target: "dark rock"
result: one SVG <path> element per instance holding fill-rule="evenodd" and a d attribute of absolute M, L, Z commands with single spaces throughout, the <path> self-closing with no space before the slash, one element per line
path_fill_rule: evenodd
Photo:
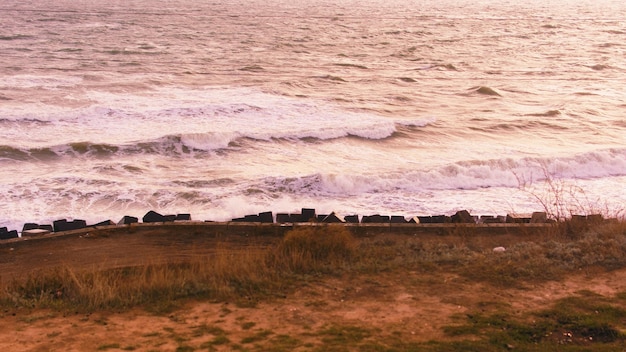
<path fill-rule="evenodd" d="M 350 223 L 359 223 L 359 216 L 357 215 L 349 215 L 344 217 L 345 222 Z"/>
<path fill-rule="evenodd" d="M 530 223 L 546 223 L 547 221 L 547 216 L 546 212 L 533 212 L 531 216 Z"/>
<path fill-rule="evenodd" d="M 345 223 L 345 219 L 341 216 L 337 215 L 336 213 L 332 212 L 332 213 L 326 216 L 322 221 L 322 222 L 327 223 Z"/>
<path fill-rule="evenodd" d="M 72 229 L 81 229 L 87 227 L 86 221 L 84 220 L 79 220 L 75 219 L 74 221 L 70 222 L 67 223 L 70 224 L 71 224 Z"/>
<path fill-rule="evenodd" d="M 164 215 L 163 217 L 163 221 L 166 222 L 174 222 L 176 220 L 177 216 L 178 215 L 169 214 L 171 215 Z"/>
<path fill-rule="evenodd" d="M 116 225 L 115 224 L 113 221 L 109 220 L 105 220 L 105 221 L 100 222 L 96 224 L 91 225 L 91 227 L 106 226 Z"/>
<path fill-rule="evenodd" d="M 498 216 L 481 216 L 479 220 L 479 223 L 488 224 L 505 223 L 506 221 L 506 217 Z"/>
<path fill-rule="evenodd" d="M 276 214 L 276 222 L 279 223 L 290 223 L 292 222 L 290 214 L 283 213 L 280 213 Z"/>
<path fill-rule="evenodd" d="M 259 220 L 262 223 L 274 223 L 273 214 L 271 211 L 266 211 L 268 212 L 263 212 L 258 214 Z"/>
<path fill-rule="evenodd" d="M 531 217 L 530 215 L 514 214 L 507 214 L 506 221 L 506 223 L 530 223 Z"/>
<path fill-rule="evenodd" d="M 391 216 L 390 221 L 392 223 L 398 224 L 399 223 L 407 223 L 407 222 L 404 216 Z"/>
<path fill-rule="evenodd" d="M 460 210 L 462 211 L 458 211 L 453 215 L 451 217 L 451 222 L 456 223 L 475 223 L 474 219 L 467 210 Z"/>
<path fill-rule="evenodd" d="M 61 220 L 59 220 L 53 221 L 53 224 L 54 232 L 57 232 L 66 231 L 68 227 L 66 218 Z"/>
<path fill-rule="evenodd" d="M 296 214 L 289 214 L 290 218 L 290 222 L 296 223 L 299 222 L 305 222 L 302 219 L 302 215 L 298 213 L 294 213 Z"/>
<path fill-rule="evenodd" d="M 490 221 L 495 219 L 495 216 L 487 215 L 481 215 L 478 220 L 478 223 L 481 224 L 481 223 L 485 223 L 485 221 Z"/>
<path fill-rule="evenodd" d="M 314 220 L 310 220 L 307 222 L 321 222 L 329 215 L 327 214 L 318 214 Z"/>
<path fill-rule="evenodd" d="M 39 229 L 39 225 L 35 223 L 25 223 L 23 226 L 22 232 L 29 230 L 35 229 Z"/>
<path fill-rule="evenodd" d="M 363 223 L 389 223 L 390 221 L 390 217 L 388 216 L 384 216 L 376 214 L 377 215 L 365 216 L 363 217 L 362 222 Z"/>
<path fill-rule="evenodd" d="M 125 225 L 134 223 L 138 223 L 138 219 L 139 220 L 137 217 L 129 216 L 124 216 L 118 223 L 118 225 Z"/>
<path fill-rule="evenodd" d="M 163 222 L 165 221 L 165 217 L 163 215 L 156 212 L 152 210 L 149 210 L 143 217 L 143 223 L 150 223 Z"/>
<path fill-rule="evenodd" d="M 244 218 L 244 222 L 259 222 L 260 220 L 258 215 L 254 214 L 255 215 L 245 215 Z"/>
<path fill-rule="evenodd" d="M 17 230 L 6 231 L 8 230 L 6 229 L 8 228 L 4 227 L 4 231 L 0 231 L 0 240 L 5 240 L 19 237 L 18 234 Z"/>
<path fill-rule="evenodd" d="M 442 215 L 438 215 L 436 216 L 432 216 L 431 219 L 431 223 L 451 223 L 451 218 L 450 216 Z"/>
<path fill-rule="evenodd" d="M 191 215 L 186 213 L 182 213 L 184 214 L 177 214 L 176 219 L 174 220 L 179 221 L 191 221 Z"/>
<path fill-rule="evenodd" d="M 54 232 L 58 232 L 69 231 L 84 228 L 87 226 L 85 220 L 76 220 L 69 222 L 65 219 L 60 219 L 62 220 L 57 220 L 53 222 L 53 226 Z"/>
<path fill-rule="evenodd" d="M 406 222 L 414 224 L 419 224 L 420 222 L 420 221 L 419 217 L 415 216 L 413 217 L 412 217 Z"/>
<path fill-rule="evenodd" d="M 308 222 L 311 220 L 316 220 L 317 218 L 316 214 L 316 210 L 311 208 L 302 208 L 301 211 L 301 217 L 300 221 L 303 222 Z"/>

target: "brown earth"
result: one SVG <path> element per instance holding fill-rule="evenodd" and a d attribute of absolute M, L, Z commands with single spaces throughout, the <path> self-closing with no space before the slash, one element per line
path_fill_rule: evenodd
<path fill-rule="evenodd" d="M 180 310 L 164 315 L 154 315 L 138 308 L 127 311 L 108 311 L 83 314 L 47 310 L 9 309 L 0 312 L 0 348 L 6 351 L 79 351 L 110 350 L 159 351 L 192 350 L 198 348 L 228 351 L 235 345 L 250 349 L 263 350 L 263 341 L 273 341 L 274 345 L 290 337 L 299 339 L 300 350 L 308 350 L 322 338 L 319 332 L 331 326 L 361 326 L 381 336 L 394 336 L 405 341 L 421 342 L 444 338 L 442 327 L 454 323 L 458 316 L 477 309 L 495 310 L 503 303 L 519 314 L 547 307 L 560 298 L 586 289 L 607 297 L 626 290 L 626 270 L 609 272 L 575 272 L 559 281 L 539 284 L 531 288 L 494 288 L 450 274 L 443 275 L 420 272 L 401 272 L 353 277 L 329 278 L 313 278 L 301 288 L 287 296 L 256 304 L 252 309 L 225 302 L 189 301 Z M 242 233 L 226 235 L 218 232 L 204 233 L 199 230 L 182 233 L 168 229 L 150 228 L 142 230 L 75 234 L 53 238 L 4 243 L 0 247 L 0 270 L 3 282 L 46 267 L 59 266 L 104 268 L 176 260 L 213 251 L 216 247 L 237 249 L 243 247 L 271 245 L 278 237 L 248 236 Z M 513 240 L 502 237 L 499 243 Z M 486 245 L 493 245 L 492 240 L 485 240 Z"/>

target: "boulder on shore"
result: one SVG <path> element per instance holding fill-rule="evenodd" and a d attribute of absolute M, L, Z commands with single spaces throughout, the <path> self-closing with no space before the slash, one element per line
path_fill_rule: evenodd
<path fill-rule="evenodd" d="M 138 219 L 139 220 L 137 217 L 129 216 L 124 216 L 118 223 L 118 225 L 126 225 L 134 223 L 138 223 Z"/>
<path fill-rule="evenodd" d="M 276 214 L 276 222 L 280 224 L 293 222 L 291 218 L 291 215 L 286 213 L 280 213 Z"/>
<path fill-rule="evenodd" d="M 338 215 L 334 212 L 332 212 L 332 213 L 324 217 L 321 221 L 321 222 L 326 223 L 344 223 L 346 222 L 344 218 L 344 217 Z"/>
<path fill-rule="evenodd" d="M 547 216 L 546 212 L 533 212 L 531 216 L 530 223 L 546 223 L 547 221 Z"/>
<path fill-rule="evenodd" d="M 363 216 L 362 223 L 377 223 L 375 224 L 384 223 L 390 223 L 390 216 L 375 214 L 377 215 Z"/>
<path fill-rule="evenodd" d="M 166 220 L 165 216 L 152 210 L 150 210 L 144 215 L 142 219 L 143 223 L 148 223 L 165 222 Z"/>
<path fill-rule="evenodd" d="M 4 240 L 8 239 L 15 238 L 19 237 L 18 234 L 17 230 L 14 230 L 8 231 L 7 227 L 4 227 L 0 228 L 0 240 Z"/>
<path fill-rule="evenodd" d="M 302 208 L 301 211 L 301 215 L 300 222 L 309 222 L 313 221 L 313 222 L 317 220 L 316 211 L 315 209 L 311 208 Z"/>
<path fill-rule="evenodd" d="M 65 219 L 60 219 L 62 220 L 57 220 L 53 222 L 53 226 L 54 232 L 58 232 L 69 231 L 73 230 L 80 229 L 87 227 L 86 222 L 85 220 L 79 220 L 77 219 L 72 221 L 68 221 Z"/>
<path fill-rule="evenodd" d="M 258 216 L 259 222 L 264 223 L 272 223 L 274 222 L 273 213 L 270 211 L 266 211 L 268 212 L 263 212 L 258 214 Z"/>
<path fill-rule="evenodd" d="M 506 223 L 517 223 L 515 224 L 524 223 L 530 223 L 532 215 L 530 214 L 516 214 L 508 213 L 506 219 Z"/>
<path fill-rule="evenodd" d="M 453 215 L 451 217 L 451 222 L 454 223 L 473 223 L 477 222 L 475 220 L 467 210 L 460 210 L 462 211 L 458 211 Z"/>
<path fill-rule="evenodd" d="M 431 223 L 451 223 L 451 217 L 446 215 L 436 215 L 438 216 L 434 216 L 430 217 Z"/>
<path fill-rule="evenodd" d="M 394 215 L 390 217 L 390 223 L 397 224 L 407 223 L 407 222 L 404 216 L 400 216 Z"/>
<path fill-rule="evenodd" d="M 345 222 L 350 223 L 359 223 L 359 216 L 357 215 L 349 215 L 344 217 Z"/>

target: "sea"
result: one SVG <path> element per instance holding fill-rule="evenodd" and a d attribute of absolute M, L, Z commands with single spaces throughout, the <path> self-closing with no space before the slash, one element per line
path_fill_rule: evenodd
<path fill-rule="evenodd" d="M 464 209 L 475 215 L 500 215 L 548 210 L 558 215 L 600 212 L 609 216 L 623 215 L 626 204 L 626 3 L 619 0 L 238 0 L 2 0 L 0 12 L 0 226 L 20 230 L 25 222 L 44 224 L 60 219 L 82 219 L 94 223 L 109 219 L 116 222 L 125 215 L 141 217 L 151 209 L 162 214 L 190 213 L 194 220 L 222 221 L 266 211 L 292 213 L 308 208 L 345 215 L 448 215 Z"/>

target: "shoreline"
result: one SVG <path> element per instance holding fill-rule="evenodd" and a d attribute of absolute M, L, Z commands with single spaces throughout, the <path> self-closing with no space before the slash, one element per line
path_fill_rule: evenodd
<path fill-rule="evenodd" d="M 283 236 L 286 232 L 296 228 L 307 227 L 344 226 L 356 237 L 368 237 L 382 232 L 395 234 L 416 235 L 423 233 L 436 233 L 443 235 L 456 231 L 462 230 L 468 234 L 476 233 L 496 235 L 501 234 L 535 234 L 555 227 L 557 223 L 508 223 L 486 224 L 456 223 L 433 223 L 429 224 L 409 223 L 325 223 L 309 222 L 295 223 L 227 222 L 177 221 L 171 222 L 135 223 L 118 225 L 90 226 L 78 229 L 55 232 L 50 232 L 7 239 L 0 241 L 0 247 L 16 243 L 58 238 L 87 235 L 91 232 L 108 231 L 130 232 L 143 229 L 194 229 L 206 231 L 214 231 L 224 234 L 254 234 L 264 236 Z"/>
<path fill-rule="evenodd" d="M 505 233 L 511 231 L 532 231 L 549 227 L 564 221 L 593 224 L 610 221 L 599 214 L 591 215 L 572 215 L 569 219 L 554 220 L 548 217 L 547 212 L 535 212 L 527 214 L 509 214 L 502 216 L 471 215 L 467 210 L 457 211 L 454 215 L 415 216 L 407 218 L 399 215 L 353 215 L 343 216 L 332 212 L 328 214 L 317 214 L 315 209 L 303 208 L 301 213 L 274 213 L 270 211 L 248 215 L 228 221 L 192 220 L 191 214 L 163 215 L 151 210 L 146 213 L 141 220 L 137 217 L 125 215 L 117 224 L 109 219 L 89 226 L 85 220 L 76 219 L 71 221 L 64 219 L 57 220 L 50 224 L 24 223 L 21 233 L 16 230 L 9 231 L 6 227 L 0 228 L 0 243 L 42 237 L 53 237 L 57 235 L 83 234 L 93 230 L 148 226 L 190 226 L 215 227 L 225 231 L 231 228 L 238 228 L 242 230 L 259 227 L 259 231 L 276 234 L 283 234 L 285 230 L 303 226 L 323 226 L 331 224 L 346 226 L 355 235 L 367 236 L 368 233 L 386 230 L 396 233 L 407 233 L 437 230 L 444 232 L 460 227 L 491 233 Z"/>

